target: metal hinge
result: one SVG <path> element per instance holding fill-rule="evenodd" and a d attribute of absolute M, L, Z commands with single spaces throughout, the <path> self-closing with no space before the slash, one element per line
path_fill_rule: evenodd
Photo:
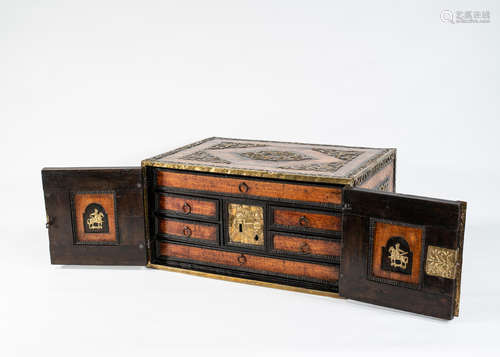
<path fill-rule="evenodd" d="M 344 203 L 342 207 L 342 211 L 344 212 L 345 211 L 352 211 L 352 205 L 348 203 Z"/>

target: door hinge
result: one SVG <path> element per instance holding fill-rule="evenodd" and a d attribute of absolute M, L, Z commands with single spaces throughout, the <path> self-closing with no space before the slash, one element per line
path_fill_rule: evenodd
<path fill-rule="evenodd" d="M 348 211 L 352 211 L 352 205 L 348 203 L 344 203 L 342 207 L 342 210 L 343 212 Z"/>

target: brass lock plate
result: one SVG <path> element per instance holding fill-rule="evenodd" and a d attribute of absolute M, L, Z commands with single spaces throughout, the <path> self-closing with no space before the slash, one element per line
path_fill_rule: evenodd
<path fill-rule="evenodd" d="M 260 206 L 256 206 L 230 203 L 228 206 L 229 226 L 229 243 L 235 243 L 259 246 L 264 246 L 264 209 Z"/>

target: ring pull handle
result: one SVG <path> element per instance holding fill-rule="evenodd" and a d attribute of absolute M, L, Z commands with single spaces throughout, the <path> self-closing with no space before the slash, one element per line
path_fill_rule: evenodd
<path fill-rule="evenodd" d="M 188 204 L 190 203 L 185 202 L 183 206 L 182 207 L 183 212 L 186 214 L 190 214 L 192 209 L 192 207 Z"/>
<path fill-rule="evenodd" d="M 246 263 L 247 261 L 247 259 L 242 253 L 237 259 L 240 265 L 242 265 Z"/>
<path fill-rule="evenodd" d="M 305 227 L 309 225 L 309 221 L 306 216 L 301 216 L 299 220 L 299 225 L 303 227 Z"/>
<path fill-rule="evenodd" d="M 239 187 L 239 191 L 243 193 L 247 193 L 249 188 L 247 184 L 245 182 L 241 182 L 243 183 L 240 183 L 238 187 Z"/>
<path fill-rule="evenodd" d="M 192 232 L 192 230 L 187 226 L 185 226 L 183 230 L 183 232 L 184 236 L 189 237 L 191 236 Z"/>
<path fill-rule="evenodd" d="M 309 254 L 311 253 L 311 249 L 308 243 L 306 242 L 304 242 L 301 246 L 300 248 L 303 253 L 305 254 Z"/>

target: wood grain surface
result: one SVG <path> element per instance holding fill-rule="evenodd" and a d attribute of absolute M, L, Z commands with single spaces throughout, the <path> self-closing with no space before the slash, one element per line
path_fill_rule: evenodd
<path fill-rule="evenodd" d="M 340 231 L 341 227 L 341 217 L 333 215 L 319 213 L 315 213 L 308 211 L 304 211 L 287 209 L 275 208 L 273 211 L 273 223 L 278 225 L 292 227 L 310 228 L 314 229 L 332 231 Z"/>
<path fill-rule="evenodd" d="M 331 257 L 336 256 L 340 256 L 341 252 L 341 242 L 306 238 L 291 236 L 284 234 L 275 234 L 273 237 L 273 245 L 275 250 L 286 252 L 300 253 L 301 254 L 308 255 L 329 256 Z"/>
<path fill-rule="evenodd" d="M 146 251 L 144 217 L 144 202 L 142 180 L 142 171 L 140 167 L 124 167 L 122 168 L 46 168 L 42 170 L 42 174 L 46 211 L 49 221 L 48 229 L 50 246 L 51 264 L 102 265 L 146 265 Z M 74 244 L 73 217 L 71 203 L 71 194 L 79 192 L 101 192 L 110 191 L 115 193 L 117 221 L 109 215 L 115 210 L 107 210 L 109 223 L 118 221 L 116 229 L 119 235 L 119 245 L 110 245 L 105 242 L 86 242 L 86 244 Z"/>
<path fill-rule="evenodd" d="M 162 210 L 172 211 L 181 214 L 188 216 L 193 215 L 205 216 L 211 218 L 217 218 L 217 205 L 216 201 L 199 199 L 188 197 L 165 195 L 160 195 L 158 204 L 158 208 Z"/>
<path fill-rule="evenodd" d="M 174 220 L 166 218 L 167 219 L 160 219 L 159 224 L 159 231 L 160 233 L 188 238 L 216 241 L 217 239 L 217 225 L 201 224 L 196 223 L 187 221 L 182 221 Z"/>
<path fill-rule="evenodd" d="M 405 282 L 413 284 L 418 284 L 420 281 L 422 246 L 422 238 L 423 232 L 421 228 L 411 227 L 386 223 L 384 222 L 376 222 L 373 240 L 373 251 L 372 266 L 373 274 L 378 277 Z M 382 247 L 384 247 L 389 239 L 395 236 L 403 237 L 408 243 L 413 254 L 411 275 L 384 270 L 381 268 L 382 258 Z"/>
<path fill-rule="evenodd" d="M 274 182 L 263 180 L 232 178 L 177 172 L 159 170 L 157 174 L 157 185 L 164 186 L 180 189 L 184 189 L 218 193 L 231 194 L 289 200 L 330 204 L 340 204 L 342 199 L 341 188 L 333 186 L 316 186 Z"/>
<path fill-rule="evenodd" d="M 382 182 L 387 179 L 388 181 L 388 187 L 387 185 L 388 192 L 394 192 L 395 185 L 394 168 L 394 163 L 391 163 L 379 171 L 362 183 L 359 187 L 361 188 L 376 189 L 378 185 Z"/>
<path fill-rule="evenodd" d="M 255 271 L 281 274 L 303 278 L 307 278 L 331 282 L 336 282 L 338 279 L 338 274 L 339 270 L 337 266 L 331 266 L 293 261 L 238 253 L 215 250 L 175 244 L 171 243 L 161 242 L 159 245 L 159 252 L 161 256 L 182 259 L 204 263 L 210 263 L 234 267 L 238 267 Z"/>
<path fill-rule="evenodd" d="M 74 215 L 76 230 L 76 241 L 88 243 L 93 242 L 117 242 L 116 226 L 115 222 L 115 210 L 114 193 L 76 193 L 74 196 Z M 83 217 L 85 210 L 90 203 L 96 203 L 102 206 L 108 218 L 108 224 L 109 230 L 105 233 L 85 233 L 85 223 Z"/>
<path fill-rule="evenodd" d="M 366 302 L 446 319 L 451 319 L 457 310 L 459 296 L 460 278 L 448 279 L 431 276 L 422 271 L 420 284 L 412 284 L 400 280 L 398 276 L 391 278 L 381 278 L 369 273 L 373 266 L 373 259 L 377 254 L 380 244 L 373 248 L 373 257 L 369 260 L 369 250 L 371 233 L 370 224 L 373 219 L 404 227 L 408 225 L 422 228 L 424 245 L 420 249 L 424 256 L 427 245 L 462 251 L 462 230 L 465 219 L 465 206 L 463 202 L 442 200 L 354 188 L 344 189 L 344 200 L 349 209 L 344 211 L 342 236 L 343 240 L 339 291 L 341 296 Z M 375 234 L 399 234 L 408 241 L 410 232 L 403 230 L 390 232 L 389 226 L 379 225 L 379 231 L 375 230 Z M 416 241 L 421 234 L 414 230 L 413 234 Z M 420 258 L 414 256 L 413 263 L 419 265 Z"/>

